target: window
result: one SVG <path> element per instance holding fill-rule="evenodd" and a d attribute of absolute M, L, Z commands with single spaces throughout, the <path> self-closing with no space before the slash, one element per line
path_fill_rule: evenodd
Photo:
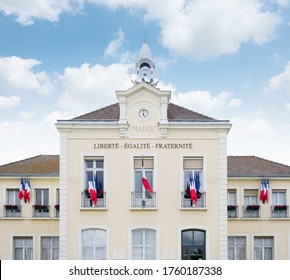
<path fill-rule="evenodd" d="M 200 207 L 206 207 L 205 195 L 206 195 L 203 184 L 203 159 L 201 158 L 193 158 L 187 157 L 183 159 L 183 189 L 181 195 L 181 201 L 182 207 L 191 207 L 195 206 Z M 196 188 L 197 199 L 197 203 L 194 203 L 191 198 L 190 193 L 191 186 L 191 182 L 194 182 L 195 190 Z"/>
<path fill-rule="evenodd" d="M 136 230 L 132 230 L 132 259 L 135 260 L 152 260 L 156 259 L 156 231 L 151 229 L 134 229 Z"/>
<path fill-rule="evenodd" d="M 82 259 L 85 260 L 105 260 L 106 258 L 106 232 L 105 230 L 97 229 L 88 229 L 82 231 Z"/>
<path fill-rule="evenodd" d="M 254 240 L 254 259 L 257 260 L 272 260 L 273 258 L 273 251 L 274 253 L 273 247 L 274 241 L 273 237 L 255 237 Z"/>
<path fill-rule="evenodd" d="M 7 189 L 6 192 L 6 204 L 4 207 L 4 216 L 7 217 L 21 217 L 21 204 L 18 196 L 19 190 L 20 189 Z"/>
<path fill-rule="evenodd" d="M 156 193 L 154 190 L 153 174 L 154 168 L 154 161 L 152 157 L 144 157 L 143 160 L 143 169 L 142 166 L 142 159 L 138 157 L 134 158 L 134 189 L 132 193 L 132 197 L 131 204 L 132 207 L 138 207 L 149 208 L 156 207 Z M 144 169 L 145 175 L 153 192 L 150 192 L 146 190 L 145 189 L 142 182 L 142 172 Z"/>
<path fill-rule="evenodd" d="M 33 258 L 33 241 L 32 237 L 14 237 L 13 240 L 13 259 L 16 260 L 32 260 Z"/>
<path fill-rule="evenodd" d="M 59 258 L 59 237 L 41 237 L 41 259 L 44 260 L 58 260 Z"/>
<path fill-rule="evenodd" d="M 260 216 L 260 207 L 258 204 L 258 190 L 244 190 L 244 198 L 243 217 L 246 218 L 259 218 Z"/>
<path fill-rule="evenodd" d="M 246 237 L 237 237 L 229 236 L 228 239 L 228 259 L 231 260 L 246 260 Z"/>
<path fill-rule="evenodd" d="M 236 190 L 228 190 L 227 197 L 227 208 L 228 218 L 237 218 L 238 216 L 238 208 L 236 200 Z"/>
<path fill-rule="evenodd" d="M 103 157 L 99 157 L 101 158 L 92 158 L 94 159 L 86 158 L 85 161 L 85 175 L 84 190 L 82 193 L 82 207 L 90 207 L 94 206 L 99 207 L 106 207 L 105 195 L 104 188 L 104 161 Z M 96 191 L 96 201 L 94 204 L 94 199 L 91 195 L 89 186 L 90 184 L 95 187 Z"/>
<path fill-rule="evenodd" d="M 48 217 L 50 216 L 49 197 L 49 190 L 47 189 L 36 189 L 35 192 L 35 198 L 34 213 L 34 217 Z"/>
<path fill-rule="evenodd" d="M 203 230 L 194 230 L 190 229 L 188 230 L 184 230 L 183 229 L 181 238 L 182 242 L 182 247 L 181 251 L 182 255 L 182 260 L 205 260 L 206 258 L 205 251 L 206 247 L 205 246 L 206 242 L 205 237 L 205 231 Z"/>
<path fill-rule="evenodd" d="M 272 197 L 271 216 L 273 218 L 287 218 L 288 216 L 288 207 L 286 204 L 286 191 L 284 190 L 273 190 L 272 193 Z"/>

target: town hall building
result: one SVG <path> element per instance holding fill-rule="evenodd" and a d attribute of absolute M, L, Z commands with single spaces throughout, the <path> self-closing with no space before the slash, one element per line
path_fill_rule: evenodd
<path fill-rule="evenodd" d="M 215 119 L 173 104 L 170 91 L 160 89 L 154 77 L 155 67 L 148 44 L 144 43 L 140 50 L 136 65 L 136 80 L 131 88 L 116 91 L 117 103 L 67 120 L 58 120 L 55 125 L 60 135 L 60 155 L 41 155 L 0 166 L 0 230 L 0 259 L 60 259 L 64 260 L 85 259 L 108 259 L 119 260 L 130 259 L 195 260 L 290 259 L 290 220 L 289 216 L 290 166 L 253 156 L 227 156 L 227 136 L 231 128 L 230 121 Z M 18 196 L 23 185 L 23 197 Z"/>

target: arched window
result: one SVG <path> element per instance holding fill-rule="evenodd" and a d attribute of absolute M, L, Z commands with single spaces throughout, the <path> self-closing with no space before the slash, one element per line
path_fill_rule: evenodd
<path fill-rule="evenodd" d="M 137 260 L 152 260 L 156 259 L 156 230 L 148 229 L 134 229 L 136 230 L 132 230 L 132 259 Z"/>
<path fill-rule="evenodd" d="M 106 231 L 101 229 L 89 229 L 85 230 L 82 230 L 81 236 L 82 240 L 82 259 L 87 260 L 105 260 L 106 258 Z"/>
<path fill-rule="evenodd" d="M 183 230 L 182 233 L 182 239 L 181 237 L 182 243 L 182 259 L 185 260 L 193 260 L 206 259 L 206 238 L 205 231 L 203 230 L 187 229 L 189 230 Z"/>

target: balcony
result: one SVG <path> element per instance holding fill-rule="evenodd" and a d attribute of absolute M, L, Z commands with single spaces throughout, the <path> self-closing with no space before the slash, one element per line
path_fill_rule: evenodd
<path fill-rule="evenodd" d="M 239 214 L 238 216 L 239 211 L 238 210 L 238 206 L 236 205 L 228 205 L 227 208 L 227 214 L 228 218 L 238 218 Z"/>
<path fill-rule="evenodd" d="M 4 205 L 4 217 L 14 218 L 21 217 L 22 217 L 22 206 L 20 205 Z"/>
<path fill-rule="evenodd" d="M 181 192 L 181 207 L 184 208 L 194 208 L 192 207 L 199 208 L 205 208 L 206 206 L 206 192 L 201 193 L 201 195 L 198 199 L 197 203 L 195 205 L 192 201 L 188 193 L 184 191 L 185 192 Z"/>
<path fill-rule="evenodd" d="M 132 192 L 131 195 L 131 207 L 134 208 L 156 208 L 156 192 L 153 192 L 151 193 L 147 191 L 143 192 Z"/>
<path fill-rule="evenodd" d="M 50 216 L 50 206 L 48 205 L 35 205 L 31 206 L 33 207 L 33 217 L 42 218 L 49 218 Z"/>
<path fill-rule="evenodd" d="M 243 205 L 243 218 L 260 218 L 260 206 L 258 205 Z"/>
<path fill-rule="evenodd" d="M 289 209 L 288 205 L 272 205 L 271 208 L 271 218 L 289 218 Z"/>
<path fill-rule="evenodd" d="M 105 208 L 106 206 L 106 192 L 101 193 L 103 194 L 98 194 L 97 197 L 97 202 L 96 206 L 94 206 L 90 198 L 89 192 L 85 191 L 81 193 L 81 207 L 84 208 Z"/>

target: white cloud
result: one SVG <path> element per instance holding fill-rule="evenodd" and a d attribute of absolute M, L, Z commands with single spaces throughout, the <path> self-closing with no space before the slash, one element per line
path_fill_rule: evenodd
<path fill-rule="evenodd" d="M 286 109 L 288 109 L 290 112 L 290 103 L 288 101 L 285 105 Z"/>
<path fill-rule="evenodd" d="M 21 102 L 21 98 L 16 96 L 7 97 L 3 96 L 0 96 L 0 108 L 3 109 L 8 109 L 13 108 L 19 106 Z"/>
<path fill-rule="evenodd" d="M 98 64 L 91 66 L 88 64 L 83 64 L 78 68 L 69 67 L 65 69 L 64 73 L 60 78 L 61 84 L 62 82 L 63 91 L 58 101 L 58 107 L 64 110 L 69 111 L 74 113 L 74 115 L 83 113 L 117 102 L 115 95 L 115 91 L 118 89 L 125 89 L 131 87 L 130 77 L 131 65 L 127 64 L 113 64 L 106 67 Z"/>
<path fill-rule="evenodd" d="M 25 59 L 14 56 L 11 57 L 0 57 L 0 89 L 5 86 L 9 89 L 17 90 L 22 91 L 34 91 L 40 94 L 49 94 L 54 88 L 47 75 L 44 71 L 36 72 L 32 68 L 42 63 L 35 59 Z"/>
<path fill-rule="evenodd" d="M 47 20 L 53 22 L 57 22 L 59 19 L 59 17 L 62 13 L 67 12 L 74 13 L 80 10 L 82 7 L 83 0 L 36 0 L 24 0 L 26 1 L 18 0 L 1 0 L 0 5 L 0 11 L 7 15 L 12 15 L 16 17 L 16 21 L 24 25 L 32 25 L 35 19 L 42 19 Z"/>
<path fill-rule="evenodd" d="M 290 61 L 288 61 L 288 62 L 284 68 L 283 72 L 271 78 L 270 80 L 264 89 L 264 92 L 269 93 L 277 91 L 283 91 L 287 93 L 290 93 Z"/>
<path fill-rule="evenodd" d="M 105 54 L 106 56 L 110 56 L 115 55 L 117 51 L 121 48 L 125 40 L 125 34 L 120 27 L 118 31 L 115 35 L 117 38 L 109 43 L 107 49 L 106 47 Z"/>
<path fill-rule="evenodd" d="M 59 154 L 59 135 L 57 131 L 54 126 L 50 124 L 38 123 L 16 122 L 5 122 L 0 124 L 0 137 L 1 141 L 0 150 L 1 157 L 0 158 L 0 164 L 2 164 L 37 155 L 38 154 Z M 14 147 L 8 150 L 7 147 Z M 4 163 L 3 158 L 5 161 Z"/>
<path fill-rule="evenodd" d="M 290 129 L 289 124 L 286 125 L 282 123 L 270 123 L 265 117 L 265 112 L 257 111 L 259 112 L 250 113 L 242 117 L 236 117 L 231 119 L 232 127 L 228 136 L 228 155 L 237 155 L 237 150 L 239 155 L 253 155 L 290 165 L 290 150 L 284 147 L 288 147 L 290 139 Z"/>
<path fill-rule="evenodd" d="M 15 15 L 17 21 L 25 25 L 33 24 L 35 18 L 45 19 L 54 22 L 59 20 L 59 14 L 66 12 L 74 13 L 83 9 L 85 3 L 92 3 L 96 5 L 104 5 L 113 9 L 121 6 L 136 14 L 143 19 L 156 21 L 160 27 L 160 40 L 163 45 L 177 54 L 195 58 L 199 60 L 218 57 L 220 55 L 236 53 L 242 44 L 249 42 L 253 42 L 257 44 L 262 44 L 272 40 L 275 36 L 275 30 L 281 21 L 278 10 L 275 12 L 272 5 L 267 6 L 267 1 L 261 0 L 199 0 L 191 1 L 183 0 L 175 1 L 161 0 L 157 1 L 153 0 L 55 0 L 48 1 L 44 0 L 32 0 L 20 1 L 2 0 L 0 4 L 0 8 L 6 15 Z M 118 46 L 119 42 L 117 38 L 107 49 L 108 54 L 112 53 Z M 285 0 L 277 0 L 280 8 L 286 8 L 289 1 Z"/>
<path fill-rule="evenodd" d="M 198 90 L 199 91 L 193 91 L 185 93 L 179 93 L 172 96 L 172 102 L 200 113 L 202 112 L 207 113 L 213 112 L 214 110 L 218 110 L 222 108 L 239 107 L 242 103 L 241 99 L 233 98 L 231 93 L 227 92 L 222 92 L 216 96 L 213 96 L 210 92 Z"/>

